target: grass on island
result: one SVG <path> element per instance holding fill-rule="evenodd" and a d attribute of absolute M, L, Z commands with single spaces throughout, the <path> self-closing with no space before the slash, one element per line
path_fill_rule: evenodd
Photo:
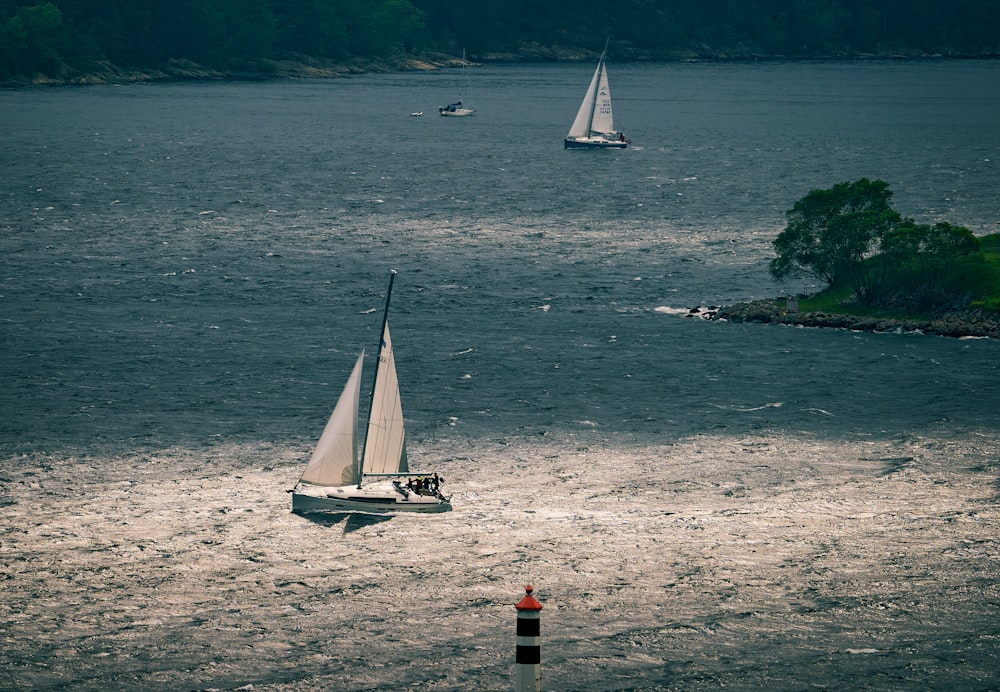
<path fill-rule="evenodd" d="M 961 258 L 950 267 L 944 282 L 954 291 L 955 295 L 972 297 L 967 306 L 967 310 L 979 310 L 1000 318 L 1000 234 L 993 234 L 980 238 L 980 253 Z M 914 320 L 932 320 L 941 316 L 940 312 L 908 313 L 898 309 L 863 306 L 853 300 L 853 290 L 848 286 L 831 286 L 816 294 L 797 299 L 799 312 L 820 312 L 876 318 Z"/>

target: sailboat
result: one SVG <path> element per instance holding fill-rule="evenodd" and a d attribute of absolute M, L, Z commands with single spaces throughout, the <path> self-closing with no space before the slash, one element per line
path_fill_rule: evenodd
<path fill-rule="evenodd" d="M 405 432 L 392 344 L 388 323 L 390 297 L 396 272 L 390 274 L 374 378 L 367 419 L 362 421 L 359 414 L 364 350 L 359 355 L 344 389 L 298 482 L 292 490 L 292 513 L 326 512 L 331 513 L 361 512 L 372 513 L 420 512 L 425 513 L 450 511 L 451 504 L 441 491 L 443 480 L 435 473 L 410 473 L 406 452 Z M 364 433 L 359 452 L 358 435 L 359 423 L 363 423 Z"/>
<path fill-rule="evenodd" d="M 452 117 L 459 117 L 470 116 L 475 113 L 475 108 L 470 103 L 466 103 L 466 100 L 461 99 L 456 102 L 444 106 L 440 106 L 438 110 L 441 116 Z M 465 50 L 463 48 L 462 67 L 462 71 L 466 78 L 465 91 L 465 99 L 471 101 L 471 82 L 466 71 L 466 67 L 467 63 Z"/>
<path fill-rule="evenodd" d="M 564 148 L 609 148 L 624 149 L 630 142 L 623 132 L 616 131 L 614 127 L 610 93 L 605 61 L 606 45 L 579 109 L 567 136 L 564 141 Z"/>

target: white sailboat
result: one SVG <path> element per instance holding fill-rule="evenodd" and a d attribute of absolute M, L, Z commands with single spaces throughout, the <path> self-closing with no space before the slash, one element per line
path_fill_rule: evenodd
<path fill-rule="evenodd" d="M 623 132 L 615 131 L 609 85 L 605 63 L 606 46 L 601 56 L 582 102 L 564 143 L 564 148 L 609 148 L 624 149 L 630 142 Z"/>
<path fill-rule="evenodd" d="M 443 481 L 437 474 L 411 473 L 408 467 L 405 442 L 405 431 L 391 339 L 388 324 L 389 303 L 396 271 L 390 277 L 369 411 L 359 455 L 358 435 L 361 380 L 364 352 L 359 355 L 346 385 L 299 481 L 292 490 L 292 513 L 324 512 L 335 513 L 443 512 L 452 509 L 449 500 L 442 494 L 440 486 Z"/>
<path fill-rule="evenodd" d="M 471 102 L 471 82 L 466 70 L 467 62 L 465 50 L 463 48 L 462 67 L 462 72 L 465 77 L 465 92 L 464 97 L 456 102 L 444 106 L 440 106 L 438 110 L 441 116 L 452 117 L 461 117 L 470 116 L 475 113 L 475 109 Z"/>

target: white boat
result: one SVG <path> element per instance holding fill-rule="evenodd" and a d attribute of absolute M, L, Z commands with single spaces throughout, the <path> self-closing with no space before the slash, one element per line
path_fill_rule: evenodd
<path fill-rule="evenodd" d="M 352 372 L 314 451 L 299 481 L 292 490 L 292 513 L 324 512 L 329 513 L 365 512 L 370 513 L 422 512 L 426 513 L 451 511 L 450 500 L 441 493 L 442 479 L 435 473 L 414 473 L 409 471 L 405 441 L 405 433 L 392 345 L 388 324 L 389 303 L 396 272 L 392 271 L 389 282 L 376 367 L 365 431 L 359 450 L 358 439 L 360 396 L 364 351 L 358 356 Z"/>
<path fill-rule="evenodd" d="M 469 106 L 465 106 L 463 101 L 461 100 L 454 103 L 439 107 L 439 111 L 440 115 L 450 117 L 457 117 L 470 116 L 475 113 L 474 107 Z"/>
<path fill-rule="evenodd" d="M 475 113 L 475 108 L 471 104 L 466 102 L 466 100 L 471 101 L 471 81 L 467 73 L 466 68 L 467 62 L 465 50 L 463 50 L 462 65 L 462 71 L 465 78 L 465 93 L 464 98 L 444 106 L 440 106 L 438 110 L 441 116 L 452 117 L 461 117 L 470 116 Z"/>
<path fill-rule="evenodd" d="M 606 148 L 623 149 L 628 146 L 629 140 L 622 131 L 615 131 L 609 85 L 605 63 L 606 46 L 601 56 L 582 102 L 564 143 L 564 148 Z"/>

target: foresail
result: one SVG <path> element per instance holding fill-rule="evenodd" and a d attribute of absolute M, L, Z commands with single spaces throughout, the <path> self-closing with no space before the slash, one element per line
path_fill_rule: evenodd
<path fill-rule="evenodd" d="M 347 383 L 326 425 L 315 450 L 300 480 L 305 483 L 324 486 L 339 486 L 350 485 L 356 482 L 355 471 L 357 456 L 357 428 L 361 375 L 364 354 L 363 350 L 358 358 Z"/>
<path fill-rule="evenodd" d="M 387 323 L 383 335 L 370 413 L 364 452 L 363 471 L 367 473 L 390 473 L 405 472 L 405 432 L 392 344 Z"/>
<path fill-rule="evenodd" d="M 600 75 L 594 108 L 594 112 L 590 129 L 594 132 L 610 135 L 615 134 L 613 119 L 610 92 L 606 68 L 602 61 L 599 69 Z"/>
<path fill-rule="evenodd" d="M 577 114 L 569 132 L 567 137 L 586 137 L 590 135 L 591 126 L 591 122 L 594 112 L 594 106 L 599 77 L 603 66 L 603 62 L 599 62 Z"/>

